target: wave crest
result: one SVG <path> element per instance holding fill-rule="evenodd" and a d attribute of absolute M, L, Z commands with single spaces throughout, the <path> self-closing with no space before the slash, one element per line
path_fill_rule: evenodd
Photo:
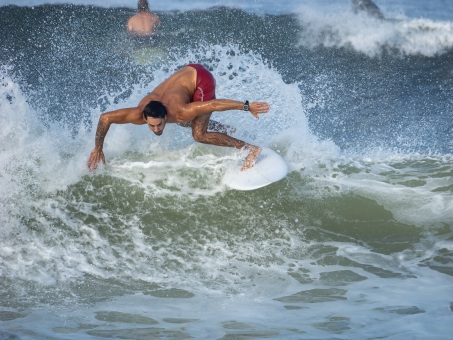
<path fill-rule="evenodd" d="M 445 21 L 436 21 L 429 19 L 411 19 L 407 18 L 395 19 L 382 19 L 371 17 L 363 13 L 356 15 L 350 12 L 326 13 L 313 8 L 301 7 L 298 12 L 298 16 L 302 29 L 299 44 L 305 47 L 311 48 L 320 47 L 350 48 L 371 57 L 377 57 L 386 52 L 394 54 L 409 55 L 419 55 L 430 57 L 441 55 L 453 49 L 453 23 Z"/>

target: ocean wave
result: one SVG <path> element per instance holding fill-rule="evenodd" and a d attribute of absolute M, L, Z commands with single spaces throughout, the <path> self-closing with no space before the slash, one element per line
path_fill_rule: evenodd
<path fill-rule="evenodd" d="M 386 52 L 403 56 L 408 55 L 419 55 L 429 57 L 440 55 L 453 50 L 453 23 L 448 21 L 438 21 L 420 18 L 416 19 L 412 18 L 384 19 L 369 16 L 365 13 L 355 14 L 349 11 L 331 13 L 312 7 L 299 7 L 298 16 L 302 29 L 299 42 L 301 46 L 312 48 L 320 46 L 331 48 L 349 48 L 371 57 L 377 57 Z"/>

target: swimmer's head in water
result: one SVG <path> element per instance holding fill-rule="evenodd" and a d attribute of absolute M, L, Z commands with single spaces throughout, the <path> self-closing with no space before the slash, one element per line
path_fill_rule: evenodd
<path fill-rule="evenodd" d="M 138 11 L 141 12 L 150 12 L 149 5 L 147 0 L 139 0 L 138 3 Z"/>

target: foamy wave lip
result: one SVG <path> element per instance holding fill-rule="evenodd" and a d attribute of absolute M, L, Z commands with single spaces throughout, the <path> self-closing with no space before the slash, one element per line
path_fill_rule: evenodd
<path fill-rule="evenodd" d="M 374 58 L 386 51 L 393 51 L 402 55 L 421 55 L 430 57 L 446 53 L 453 48 L 453 23 L 444 21 L 435 21 L 428 19 L 380 19 L 371 17 L 365 14 L 355 15 L 349 11 L 337 13 L 320 12 L 312 8 L 303 7 L 299 9 L 299 19 L 303 28 L 299 45 L 311 48 L 320 46 L 341 48 L 346 47 Z"/>

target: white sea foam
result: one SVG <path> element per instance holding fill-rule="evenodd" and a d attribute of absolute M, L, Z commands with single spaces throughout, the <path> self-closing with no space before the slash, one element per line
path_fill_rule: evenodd
<path fill-rule="evenodd" d="M 373 153 L 367 152 L 368 158 L 363 159 L 360 155 L 346 156 L 328 144 L 327 150 L 321 147 L 324 143 L 319 142 L 313 149 L 298 149 L 303 151 L 293 153 L 292 163 L 297 165 L 308 177 L 317 178 L 315 182 L 309 184 L 305 189 L 312 195 L 343 195 L 347 193 L 353 193 L 373 200 L 392 213 L 394 218 L 400 222 L 423 227 L 439 225 L 453 221 L 453 197 L 450 188 L 453 180 L 446 169 L 443 176 L 436 169 L 443 167 L 451 168 L 449 157 L 441 157 L 435 160 L 431 157 L 424 158 L 416 155 L 404 155 L 406 166 L 402 166 L 403 162 L 394 160 L 393 154 L 384 159 L 377 151 L 376 158 L 370 159 Z M 434 163 L 432 169 L 428 165 L 425 169 L 415 170 L 411 165 L 419 163 Z"/>
<path fill-rule="evenodd" d="M 229 193 L 216 181 L 222 174 L 222 167 L 234 157 L 223 149 L 195 144 L 188 130 L 172 125 L 161 138 L 152 135 L 145 126 L 113 126 L 106 139 L 105 151 L 109 167 L 89 176 L 84 163 L 94 143 L 94 131 L 100 111 L 92 110 L 92 131 L 81 130 L 74 140 L 59 126 L 44 127 L 39 120 L 39 108 L 31 108 L 20 86 L 4 71 L 0 96 L 2 128 L 0 133 L 1 217 L 7 226 L 1 229 L 1 273 L 13 282 L 26 282 L 50 292 L 62 285 L 76 303 L 65 310 L 48 308 L 28 311 L 26 317 L 9 322 L 10 329 L 48 334 L 49 330 L 87 339 L 87 332 L 122 330 L 135 325 L 113 320 L 109 324 L 95 318 L 96 312 L 107 311 L 145 315 L 159 320 L 159 327 L 188 333 L 196 338 L 216 338 L 241 334 L 270 335 L 299 339 L 304 331 L 319 339 L 333 336 L 415 338 L 435 334 L 441 339 L 449 336 L 448 300 L 451 296 L 451 278 L 420 264 L 453 247 L 447 236 L 440 244 L 438 236 L 394 254 L 377 253 L 360 236 L 338 231 L 338 241 L 325 241 L 321 235 L 331 226 L 322 224 L 328 208 L 319 217 L 315 206 L 324 204 L 322 197 L 339 197 L 350 192 L 373 200 L 392 213 L 397 221 L 424 226 L 437 222 L 442 227 L 451 222 L 451 179 L 448 175 L 449 157 L 428 159 L 423 156 L 386 154 L 359 150 L 353 155 L 345 154 L 331 141 L 318 139 L 309 129 L 306 114 L 308 104 L 298 91 L 298 84 L 286 84 L 278 72 L 253 53 L 242 53 L 234 47 L 211 46 L 199 51 L 188 51 L 186 56 L 153 72 L 154 81 L 137 85 L 137 90 L 124 102 L 108 105 L 107 110 L 135 105 L 146 93 L 182 65 L 201 59 L 211 66 L 218 81 L 218 97 L 269 100 L 273 110 L 258 121 L 246 113 L 215 114 L 213 118 L 237 127 L 236 136 L 279 149 L 291 168 L 289 178 L 274 191 L 249 194 Z M 123 291 L 108 296 L 108 301 L 83 305 L 80 300 L 96 288 L 96 282 L 84 288 L 79 287 L 87 277 L 95 278 L 114 291 L 118 281 L 124 285 L 131 282 L 139 293 L 122 297 Z M 421 164 L 425 161 L 439 164 L 433 173 L 441 177 L 410 186 L 405 181 L 429 177 L 429 170 L 414 171 L 410 164 Z M 188 293 L 185 298 L 154 296 L 152 289 L 155 285 Z M 173 209 L 175 220 L 160 220 L 147 202 L 155 203 L 155 210 Z M 221 222 L 210 216 L 210 198 L 218 200 L 216 208 L 224 214 Z M 243 215 L 230 219 L 239 201 L 243 203 Z M 328 279 L 329 275 L 357 279 L 344 282 Z M 190 207 L 191 199 L 199 211 L 177 211 L 181 207 Z M 141 204 L 141 217 L 128 206 Z M 199 320 L 178 325 L 174 318 Z M 375 271 L 389 272 L 395 277 L 380 277 Z M 137 199 L 125 200 L 126 195 L 138 191 Z M 290 205 L 292 217 L 280 213 Z M 105 197 L 103 202 L 96 201 L 100 191 Z M 77 290 L 63 284 L 76 282 Z M 300 299 L 306 293 L 308 302 Z"/>
<path fill-rule="evenodd" d="M 290 167 L 290 171 L 310 179 L 311 184 L 297 189 L 309 195 L 327 194 L 324 189 L 330 186 L 328 195 L 342 194 L 345 189 L 374 200 L 390 211 L 398 221 L 419 225 L 452 221 L 452 199 L 449 193 L 432 193 L 435 188 L 448 187 L 450 178 L 427 181 L 425 185 L 413 188 L 400 184 L 388 184 L 387 174 L 392 168 L 385 157 L 374 158 L 367 153 L 368 160 L 362 160 L 362 155 L 346 156 L 332 142 L 319 140 L 309 131 L 303 97 L 299 93 L 297 84 L 286 84 L 278 73 L 254 54 L 230 53 L 231 47 L 214 46 L 198 52 L 189 51 L 185 58 L 154 72 L 154 81 L 150 84 L 139 84 L 137 92 L 122 103 L 111 105 L 108 110 L 134 105 L 154 86 L 167 77 L 171 71 L 208 54 L 219 55 L 218 61 L 211 64 L 218 82 L 218 97 L 237 98 L 248 94 L 250 100 L 268 100 L 273 110 L 258 121 L 243 113 L 215 114 L 213 118 L 237 127 L 237 135 L 280 150 Z M 109 277 L 108 269 L 115 260 L 115 256 L 106 250 L 111 246 L 88 225 L 82 226 L 59 206 L 67 204 L 54 198 L 53 194 L 66 189 L 69 185 L 79 182 L 87 172 L 85 162 L 93 145 L 93 135 L 99 111 L 93 111 L 93 131 L 82 131 L 74 141 L 56 126 L 46 130 L 37 119 L 40 115 L 30 108 L 20 88 L 4 71 L 1 108 L 3 126 L 1 144 L 5 151 L 1 153 L 2 187 L 2 201 L 13 200 L 14 206 L 3 204 L 2 218 L 9 218 L 8 226 L 19 226 L 20 222 L 11 218 L 21 209 L 22 215 L 32 219 L 38 210 L 53 219 L 64 221 L 64 225 L 78 233 L 70 253 L 63 251 L 64 238 L 54 248 L 52 255 L 62 259 L 60 271 L 51 275 L 56 279 L 90 273 L 103 277 Z M 105 155 L 110 166 L 105 173 L 121 179 L 141 188 L 152 197 L 180 196 L 185 197 L 210 196 L 225 190 L 220 180 L 226 166 L 235 160 L 236 155 L 216 147 L 194 144 L 188 129 L 170 125 L 164 137 L 154 137 L 145 126 L 113 126 L 106 139 Z M 31 249 L 44 258 L 49 258 L 46 242 L 34 241 L 34 234 L 24 234 L 24 248 L 18 246 L 13 254 L 6 252 L 11 271 L 24 279 L 33 261 L 29 257 Z M 77 206 L 80 212 L 102 220 L 111 216 L 98 215 L 89 203 L 80 202 Z M 137 229 L 128 242 L 146 250 Z M 46 270 L 37 271 L 34 276 L 46 282 L 51 281 Z M 44 239 L 51 239 L 55 229 L 39 229 Z M 350 175 L 341 169 L 342 164 L 357 169 Z M 22 251 L 28 255 L 18 262 L 12 259 Z M 36 200 L 32 198 L 43 193 L 50 194 L 48 199 Z M 8 239 L 11 244 L 5 244 L 6 249 L 14 249 L 12 237 Z M 135 230 L 134 221 L 127 221 L 128 229 Z M 84 242 L 88 242 L 90 251 L 82 251 Z M 47 225 L 50 221 L 43 217 L 41 225 Z M 123 261 L 130 260 L 128 255 Z"/>
<path fill-rule="evenodd" d="M 303 29 L 300 38 L 300 45 L 312 48 L 319 46 L 338 48 L 349 48 L 372 57 L 380 56 L 383 52 L 398 53 L 402 55 L 421 55 L 431 57 L 445 53 L 453 48 L 453 23 L 449 21 L 437 21 L 430 19 L 401 17 L 394 19 L 380 19 L 371 17 L 364 13 L 355 15 L 349 10 L 331 12 L 322 8 L 302 6 L 298 11 L 298 16 Z"/>

